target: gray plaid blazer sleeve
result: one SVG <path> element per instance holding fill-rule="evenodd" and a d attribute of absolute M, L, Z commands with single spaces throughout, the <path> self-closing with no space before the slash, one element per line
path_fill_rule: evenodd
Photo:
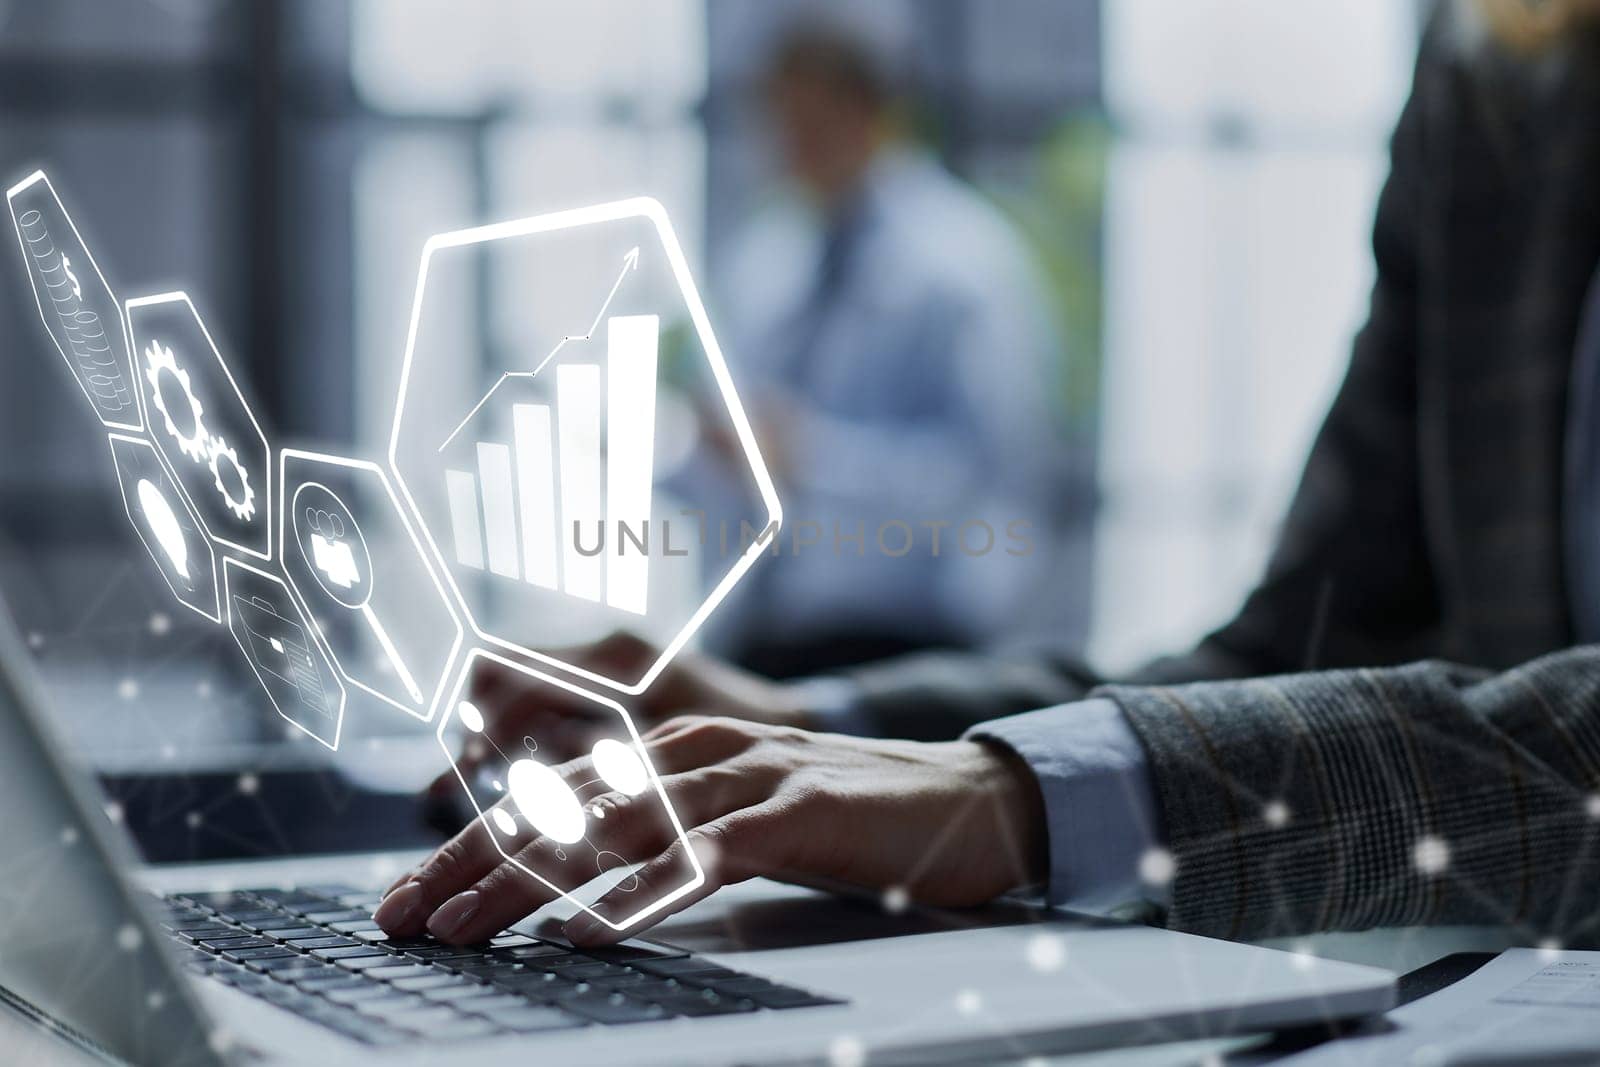
<path fill-rule="evenodd" d="M 1095 693 L 1118 702 L 1145 746 L 1175 872 L 1168 920 L 1177 927 L 1236 939 L 1399 924 L 1454 922 L 1512 924 L 1531 937 L 1592 938 L 1600 899 L 1600 647 L 1573 648 L 1560 555 L 1562 417 L 1578 309 L 1600 253 L 1600 64 L 1577 65 L 1576 89 L 1542 88 L 1532 104 L 1468 65 L 1441 15 L 1426 34 L 1411 96 L 1393 138 L 1391 172 L 1380 197 L 1373 239 L 1377 279 L 1344 383 L 1316 440 L 1266 574 L 1235 619 L 1187 654 L 1155 663 L 1112 686 L 1064 655 L 925 657 L 860 672 L 865 707 L 891 730 L 917 735 L 951 732 L 962 723 Z"/>

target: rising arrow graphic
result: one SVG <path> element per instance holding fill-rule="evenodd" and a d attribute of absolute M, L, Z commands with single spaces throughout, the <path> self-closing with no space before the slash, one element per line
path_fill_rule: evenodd
<path fill-rule="evenodd" d="M 513 379 L 534 379 L 570 341 L 590 341 L 606 316 L 609 307 L 628 274 L 637 269 L 640 253 L 639 247 L 635 246 L 624 256 L 622 268 L 587 332 L 580 335 L 565 335 L 531 371 L 505 372 L 487 391 L 436 450 L 441 453 L 461 432 L 487 403 L 501 386 Z"/>

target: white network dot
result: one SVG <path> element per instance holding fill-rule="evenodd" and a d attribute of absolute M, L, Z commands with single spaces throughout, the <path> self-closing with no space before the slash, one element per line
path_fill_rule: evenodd
<path fill-rule="evenodd" d="M 136 951 L 143 943 L 142 934 L 136 926 L 129 924 L 120 927 L 117 932 L 116 939 L 118 947 L 125 951 L 130 952 Z"/>
<path fill-rule="evenodd" d="M 960 1014 L 969 1016 L 977 1014 L 983 1007 L 982 995 L 976 990 L 972 989 L 965 989 L 958 992 L 955 999 L 955 1007 Z"/>
<path fill-rule="evenodd" d="M 62 845 L 69 847 L 77 843 L 79 836 L 77 828 L 72 826 L 67 826 L 61 831 L 60 838 Z"/>
<path fill-rule="evenodd" d="M 1310 969 L 1316 961 L 1316 956 L 1309 943 L 1302 941 L 1295 944 L 1291 950 L 1291 964 L 1296 970 L 1305 971 Z"/>
<path fill-rule="evenodd" d="M 1563 950 L 1562 942 L 1552 937 L 1539 941 L 1538 951 L 1542 959 L 1548 962 Z"/>
<path fill-rule="evenodd" d="M 238 777 L 237 788 L 240 793 L 246 795 L 253 795 L 258 792 L 260 783 L 257 775 L 250 772 L 245 772 Z"/>
<path fill-rule="evenodd" d="M 172 625 L 171 617 L 163 612 L 154 612 L 148 622 L 149 631 L 154 635 L 162 636 L 170 632 Z"/>
<path fill-rule="evenodd" d="M 1170 883 L 1175 874 L 1176 862 L 1170 851 L 1159 848 L 1153 848 L 1146 851 L 1141 857 L 1139 864 L 1140 879 L 1148 885 L 1161 886 Z"/>
<path fill-rule="evenodd" d="M 1427 876 L 1435 876 L 1443 873 L 1448 869 L 1450 862 L 1450 849 L 1448 843 L 1441 838 L 1431 835 L 1425 835 L 1417 840 L 1412 853 L 1413 864 L 1420 873 Z"/>
<path fill-rule="evenodd" d="M 881 905 L 886 912 L 893 915 L 902 914 L 908 910 L 911 902 L 909 893 L 904 886 L 891 886 L 882 893 Z"/>
<path fill-rule="evenodd" d="M 166 1002 L 165 994 L 158 990 L 154 990 L 149 993 L 146 998 L 146 1004 L 149 1010 L 153 1011 L 157 1011 L 164 1007 Z"/>
<path fill-rule="evenodd" d="M 1282 800 L 1273 800 L 1264 807 L 1262 814 L 1263 819 L 1269 827 L 1277 829 L 1287 825 L 1290 818 L 1290 813 L 1287 805 Z"/>
<path fill-rule="evenodd" d="M 139 696 L 139 683 L 131 677 L 122 679 L 117 685 L 117 694 L 123 701 L 133 701 Z"/>
<path fill-rule="evenodd" d="M 160 754 L 163 760 L 168 761 L 175 760 L 178 754 L 176 746 L 170 743 L 163 743 L 160 748 Z"/>
<path fill-rule="evenodd" d="M 830 1067 L 862 1067 L 866 1059 L 864 1047 L 858 1039 L 850 1035 L 840 1035 L 831 1042 L 829 1048 L 829 1059 Z"/>
<path fill-rule="evenodd" d="M 212 694 L 212 686 L 209 680 L 201 680 L 196 686 L 196 693 L 199 698 L 204 699 L 208 699 Z"/>
<path fill-rule="evenodd" d="M 203 817 L 201 813 L 197 811 L 191 811 L 186 816 L 186 824 L 191 829 L 195 829 L 199 828 L 203 821 Z"/>
<path fill-rule="evenodd" d="M 28 643 L 30 647 L 35 650 L 41 649 L 45 643 L 45 638 L 43 634 L 39 632 L 31 632 L 28 637 Z"/>
<path fill-rule="evenodd" d="M 110 821 L 114 823 L 121 823 L 124 813 L 122 806 L 117 802 L 113 801 L 106 804 L 104 808 L 105 813 Z"/>
<path fill-rule="evenodd" d="M 1593 820 L 1600 820 L 1600 793 L 1589 795 L 1586 800 L 1585 809 L 1589 818 Z"/>
<path fill-rule="evenodd" d="M 1060 937 L 1050 934 L 1041 933 L 1031 936 L 1027 945 L 1026 953 L 1029 964 L 1035 971 L 1042 973 L 1054 972 L 1060 969 L 1065 959 L 1065 948 Z"/>

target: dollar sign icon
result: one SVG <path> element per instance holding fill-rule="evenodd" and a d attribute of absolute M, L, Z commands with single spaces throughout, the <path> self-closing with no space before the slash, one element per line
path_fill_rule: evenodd
<path fill-rule="evenodd" d="M 62 267 L 71 285 L 74 297 L 81 300 L 81 287 L 79 281 L 72 269 L 70 258 L 64 254 L 62 256 Z"/>

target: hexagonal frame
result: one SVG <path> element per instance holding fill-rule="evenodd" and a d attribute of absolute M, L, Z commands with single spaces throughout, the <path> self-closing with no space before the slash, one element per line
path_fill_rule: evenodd
<path fill-rule="evenodd" d="M 266 460 L 262 474 L 263 482 L 257 498 L 261 501 L 263 527 L 267 547 L 265 552 L 226 539 L 213 531 L 202 515 L 201 529 L 217 544 L 265 562 L 273 560 L 272 517 L 269 509 L 274 506 L 272 449 L 251 407 L 204 321 L 186 292 L 180 290 L 129 299 L 124 304 L 131 353 L 135 353 L 137 375 L 137 341 L 133 329 L 134 309 L 142 307 L 181 303 L 185 305 L 196 323 L 227 383 L 256 436 Z M 150 424 L 148 432 L 174 480 L 181 482 L 177 475 L 174 462 L 160 443 L 160 438 L 154 426 Z M 141 384 L 139 390 L 142 405 L 144 388 Z"/>
<path fill-rule="evenodd" d="M 435 563 L 421 539 L 406 505 L 395 492 L 387 471 L 376 463 L 299 449 L 285 448 L 279 451 L 278 482 L 280 497 L 278 509 L 278 551 L 283 577 L 297 605 L 317 631 L 337 671 L 351 685 L 423 722 L 430 722 L 441 703 L 451 680 L 465 637 L 465 628 L 456 604 L 440 580 Z M 449 651 L 437 682 L 425 706 L 420 712 L 352 676 L 334 652 L 310 606 L 310 601 L 300 589 L 287 565 L 289 546 L 287 521 L 288 501 L 287 463 L 291 459 L 324 463 L 376 475 L 412 543 L 450 618 L 454 630 Z"/>
<path fill-rule="evenodd" d="M 226 556 L 223 561 L 224 578 L 222 587 L 226 610 L 224 615 L 228 629 L 268 698 L 281 718 L 331 751 L 337 751 L 342 734 L 348 699 L 335 658 L 323 644 L 314 621 L 296 602 L 287 582 L 283 576 L 269 572 L 244 561 Z M 249 650 L 245 648 L 233 626 L 231 569 L 236 568 L 279 585 L 284 589 L 291 607 L 303 614 L 308 625 L 306 629 L 308 639 L 333 668 L 332 680 L 339 690 L 339 703 L 333 738 L 330 742 L 285 713 L 279 706 L 270 686 L 263 679 Z"/>
<path fill-rule="evenodd" d="M 117 324 L 122 336 L 130 365 L 123 369 L 137 379 L 137 359 L 123 306 L 101 270 L 93 254 L 46 174 L 41 168 L 8 189 L 7 198 L 15 232 L 26 264 L 28 260 L 28 253 L 12 203 L 17 195 L 42 182 L 55 202 L 101 283 L 117 308 Z M 65 350 L 50 327 L 34 272 L 29 264 L 26 269 L 37 308 L 47 334 L 67 365 L 70 373 L 90 404 L 98 420 L 106 429 L 140 433 L 145 429 L 143 393 L 136 380 L 130 382 L 135 399 L 133 424 L 110 420 L 101 415 L 99 408 Z"/>
<path fill-rule="evenodd" d="M 435 736 L 450 763 L 451 769 L 499 854 L 509 863 L 614 931 L 620 932 L 629 929 L 704 885 L 706 875 L 699 856 L 687 843 L 686 832 L 649 758 L 631 716 L 620 703 L 487 649 L 474 648 L 467 654 L 449 690 L 448 711 L 440 714 Z M 457 706 L 479 660 L 489 661 L 612 710 L 621 718 L 647 772 L 651 786 L 666 812 L 679 841 L 685 844 L 684 852 L 695 876 L 641 910 L 617 921 L 596 912 L 581 900 L 521 862 L 503 846 L 501 833 L 478 801 L 457 763 L 455 755 L 445 737 L 447 729 L 456 718 L 453 710 Z"/>
<path fill-rule="evenodd" d="M 131 526 L 156 563 L 158 571 L 180 604 L 211 622 L 221 624 L 223 619 L 221 581 L 215 546 L 210 537 L 205 535 L 205 527 L 182 485 L 172 477 L 158 449 L 143 434 L 109 433 L 108 439 L 121 497 Z M 157 464 L 176 489 L 182 505 L 201 532 L 211 561 L 213 599 L 217 606 L 215 615 L 209 613 L 183 599 L 165 568 L 160 565 L 160 557 L 146 536 L 143 524 L 134 518 L 115 445 L 118 441 L 149 449 Z"/>
<path fill-rule="evenodd" d="M 473 633 L 484 642 L 629 695 L 642 693 L 687 643 L 778 534 L 783 514 L 774 486 L 737 393 L 686 260 L 664 207 L 653 198 L 641 197 L 438 234 L 428 239 L 423 249 L 409 325 L 388 454 L 389 467 Z M 644 218 L 654 226 L 769 517 L 761 531 L 638 680 L 626 684 L 489 633 L 479 624 L 400 469 L 397 455 L 430 264 L 435 251 L 631 218 Z"/>

